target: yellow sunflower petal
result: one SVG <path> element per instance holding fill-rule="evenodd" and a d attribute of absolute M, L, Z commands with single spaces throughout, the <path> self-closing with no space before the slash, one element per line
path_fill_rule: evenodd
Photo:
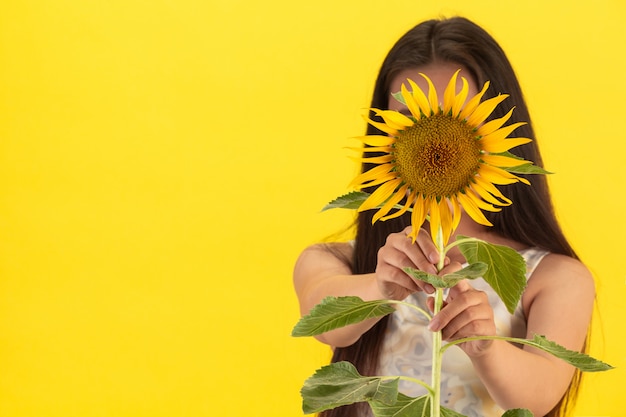
<path fill-rule="evenodd" d="M 372 180 L 364 182 L 360 184 L 351 184 L 350 186 L 357 189 L 369 188 L 386 182 L 394 179 L 398 178 L 397 173 L 393 172 L 388 173 L 380 176 Z"/>
<path fill-rule="evenodd" d="M 532 140 L 528 138 L 521 138 L 497 139 L 493 139 L 488 136 L 484 138 L 480 139 L 480 147 L 484 150 L 491 153 L 498 153 L 505 152 L 515 147 L 531 142 Z"/>
<path fill-rule="evenodd" d="M 486 142 L 494 142 L 505 139 L 516 129 L 521 126 L 525 125 L 527 123 L 521 122 L 517 123 L 514 123 L 499 129 L 486 135 L 480 135 L 481 130 L 479 127 L 477 134 L 481 136 Z"/>
<path fill-rule="evenodd" d="M 429 222 L 430 226 L 430 232 L 432 240 L 436 243 L 437 236 L 441 225 L 441 216 L 440 209 L 439 205 L 434 197 L 432 197 L 428 199 L 429 201 L 429 210 L 430 218 Z"/>
<path fill-rule="evenodd" d="M 384 123 L 378 122 L 373 121 L 366 116 L 362 117 L 371 125 L 375 127 L 381 131 L 390 135 L 395 136 L 398 134 L 398 130 L 391 127 Z"/>
<path fill-rule="evenodd" d="M 490 84 L 488 80 L 484 85 L 482 89 L 478 94 L 471 98 L 463 108 L 460 113 L 459 117 L 461 120 L 466 119 L 471 115 L 478 106 L 482 97 L 485 94 Z"/>
<path fill-rule="evenodd" d="M 523 159 L 518 159 L 500 155 L 494 155 L 486 154 L 481 156 L 481 158 L 484 162 L 494 166 L 501 167 L 511 167 L 523 165 L 532 163 L 531 162 Z"/>
<path fill-rule="evenodd" d="M 429 87 L 428 94 L 428 100 L 430 108 L 433 114 L 439 114 L 439 102 L 436 90 L 432 82 L 429 77 L 422 73 L 419 74 L 427 81 Z"/>
<path fill-rule="evenodd" d="M 381 152 L 388 153 L 391 151 L 391 147 L 387 146 L 380 146 L 376 147 L 370 146 L 366 146 L 368 147 L 344 147 L 344 149 L 346 149 L 357 152 L 362 153 L 376 153 Z"/>
<path fill-rule="evenodd" d="M 453 208 L 453 210 L 452 231 L 456 230 L 459 225 L 462 214 L 461 208 L 456 196 L 451 196 L 450 198 L 450 202 Z"/>
<path fill-rule="evenodd" d="M 471 199 L 476 205 L 479 209 L 494 212 L 498 212 L 502 210 L 500 207 L 496 207 L 480 198 L 480 196 L 474 193 L 472 189 L 470 188 L 471 189 L 467 189 L 465 195 Z"/>
<path fill-rule="evenodd" d="M 411 206 L 411 205 L 415 199 L 415 192 L 411 192 L 402 208 L 389 215 L 383 217 L 379 220 L 383 221 L 398 217 L 405 213 Z M 405 194 L 406 192 L 406 187 L 405 189 Z"/>
<path fill-rule="evenodd" d="M 476 222 L 483 225 L 488 226 L 492 226 L 492 223 L 489 222 L 484 215 L 472 200 L 464 194 L 460 193 L 457 196 L 458 201 L 464 209 L 467 214 Z"/>
<path fill-rule="evenodd" d="M 469 87 L 468 82 L 463 76 L 462 79 L 463 85 L 460 93 L 456 97 L 454 103 L 452 107 L 452 117 L 457 118 L 464 104 L 467 97 L 469 91 Z"/>
<path fill-rule="evenodd" d="M 506 204 L 500 203 L 497 204 L 501 205 L 508 205 L 512 204 L 512 201 L 502 194 L 502 192 L 497 188 L 492 183 L 485 180 L 479 176 L 476 176 L 472 179 L 476 182 L 472 187 L 477 186 L 504 202 Z"/>
<path fill-rule="evenodd" d="M 446 245 L 453 231 L 453 216 L 451 212 L 451 208 L 448 200 L 444 198 L 438 203 L 442 233 L 443 240 L 443 244 Z"/>
<path fill-rule="evenodd" d="M 393 155 L 388 154 L 386 155 L 371 157 L 349 157 L 352 159 L 358 162 L 372 163 L 377 164 L 381 164 L 391 162 L 393 159 Z M 515 165 L 510 165 L 513 166 Z"/>
<path fill-rule="evenodd" d="M 500 168 L 485 164 L 481 164 L 479 171 L 479 175 L 491 183 L 505 185 L 514 183 L 519 181 L 524 183 L 530 186 L 530 182 L 524 178 L 516 176 L 507 171 Z"/>
<path fill-rule="evenodd" d="M 477 134 L 480 136 L 485 136 L 494 132 L 500 128 L 507 121 L 508 121 L 512 114 L 514 108 L 512 108 L 506 115 L 500 118 L 494 119 L 482 125 L 478 129 Z"/>
<path fill-rule="evenodd" d="M 456 89 L 457 77 L 460 71 L 459 68 L 452 76 L 444 92 L 443 109 L 444 114 L 447 114 L 451 110 L 454 103 L 455 103 L 456 93 Z"/>
<path fill-rule="evenodd" d="M 359 211 L 363 211 L 368 210 L 374 208 L 378 206 L 387 200 L 393 193 L 397 186 L 401 183 L 401 179 L 395 179 L 382 184 L 362 203 L 358 210 Z"/>
<path fill-rule="evenodd" d="M 407 127 L 411 126 L 415 123 L 411 119 L 403 114 L 396 111 L 390 110 L 384 110 L 372 109 L 378 116 L 382 117 L 385 122 L 388 126 L 397 130 L 403 130 Z"/>
<path fill-rule="evenodd" d="M 376 222 L 389 213 L 390 210 L 406 196 L 406 192 L 408 188 L 408 185 L 403 185 L 405 186 L 399 188 L 395 193 L 377 212 L 373 217 L 373 222 Z"/>
<path fill-rule="evenodd" d="M 376 147 L 388 146 L 396 142 L 395 138 L 391 136 L 381 135 L 368 135 L 364 136 L 358 136 L 353 138 L 359 140 L 368 145 Z"/>
<path fill-rule="evenodd" d="M 473 183 L 470 188 L 484 200 L 492 204 L 497 205 L 506 206 L 511 204 L 510 200 L 506 199 L 506 201 L 502 201 L 497 198 L 491 193 L 486 189 L 477 183 Z"/>
<path fill-rule="evenodd" d="M 381 176 L 383 176 L 390 172 L 394 167 L 392 164 L 383 164 L 385 165 L 380 165 L 373 168 L 365 172 L 358 175 L 350 182 L 349 187 L 352 187 L 359 184 L 363 184 L 369 181 L 375 180 Z"/>
<path fill-rule="evenodd" d="M 408 108 L 411 113 L 416 119 L 420 119 L 421 117 L 420 109 L 413 95 L 409 91 L 406 87 L 404 83 L 401 86 L 401 94 Z"/>
<path fill-rule="evenodd" d="M 485 121 L 497 106 L 499 104 L 509 96 L 506 94 L 500 94 L 481 103 L 476 109 L 468 118 L 467 123 L 472 126 L 478 126 Z"/>
<path fill-rule="evenodd" d="M 422 113 L 427 116 L 431 116 L 431 109 L 428 103 L 428 99 L 426 97 L 424 93 L 414 81 L 407 79 L 412 89 L 412 94 Z"/>
<path fill-rule="evenodd" d="M 422 195 L 418 194 L 413 204 L 412 216 L 411 217 L 412 231 L 410 235 L 414 243 L 415 242 L 418 232 L 425 220 L 427 211 L 427 203 Z"/>

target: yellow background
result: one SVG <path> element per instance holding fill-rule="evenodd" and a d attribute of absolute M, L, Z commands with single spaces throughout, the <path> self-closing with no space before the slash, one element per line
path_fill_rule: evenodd
<path fill-rule="evenodd" d="M 465 14 L 489 30 L 506 49 L 524 86 L 549 171 L 559 217 L 569 237 L 597 278 L 599 315 L 595 323 L 592 353 L 619 368 L 587 379 L 577 416 L 623 416 L 626 359 L 624 241 L 626 138 L 624 132 L 626 8 L 621 0 L 585 2 L 535 0 L 515 3 L 500 1 L 319 0 L 314 2 L 234 0 L 24 0 L 0 4 L 0 417 L 201 416 L 300 416 L 300 384 L 328 359 L 328 349 L 312 340 L 289 337 L 299 314 L 290 279 L 294 260 L 304 247 L 346 227 L 353 215 L 344 211 L 318 213 L 324 203 L 344 192 L 356 168 L 343 147 L 355 144 L 349 138 L 363 133 L 362 109 L 367 106 L 377 68 L 392 43 L 417 22 L 440 15 Z"/>

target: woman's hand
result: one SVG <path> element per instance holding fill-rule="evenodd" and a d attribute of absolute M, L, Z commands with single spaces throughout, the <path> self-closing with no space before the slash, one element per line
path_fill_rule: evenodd
<path fill-rule="evenodd" d="M 475 336 L 491 336 L 496 335 L 496 329 L 493 310 L 489 303 L 487 294 L 472 287 L 467 281 L 463 280 L 450 289 L 448 296 L 440 312 L 434 316 L 428 328 L 433 331 L 442 330 L 442 339 L 448 341 Z M 468 356 L 473 357 L 481 356 L 492 344 L 494 340 L 478 340 L 459 344 Z M 428 302 L 432 311 L 434 301 L 431 297 Z"/>
<path fill-rule="evenodd" d="M 417 291 L 424 291 L 430 294 L 434 292 L 432 285 L 412 278 L 402 269 L 408 267 L 432 274 L 437 274 L 436 265 L 439 261 L 439 254 L 429 235 L 424 229 L 421 229 L 414 244 L 408 235 L 411 231 L 411 227 L 407 227 L 403 231 L 389 235 L 384 246 L 378 252 L 376 275 L 379 290 L 385 299 L 401 300 Z"/>

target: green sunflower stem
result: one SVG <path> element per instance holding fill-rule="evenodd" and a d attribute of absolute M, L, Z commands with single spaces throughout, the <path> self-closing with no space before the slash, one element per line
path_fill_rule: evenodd
<path fill-rule="evenodd" d="M 441 383 L 442 353 L 441 349 L 442 345 L 442 333 L 439 329 L 438 331 L 433 332 L 432 346 L 432 372 L 431 374 L 432 392 L 431 417 L 440 417 L 441 413 L 440 405 L 441 401 Z M 439 255 L 439 261 L 437 265 L 437 270 L 440 271 L 443 269 L 444 265 L 446 250 L 444 246 L 442 229 L 440 225 L 435 241 Z M 443 304 L 443 288 L 436 288 L 434 299 L 433 318 L 441 309 Z"/>
<path fill-rule="evenodd" d="M 433 333 L 432 364 L 432 394 L 433 400 L 431 406 L 431 417 L 440 417 L 441 387 L 441 380 L 442 354 L 441 350 L 442 340 L 442 334 L 440 330 Z M 443 301 L 443 288 L 437 288 L 434 297 L 434 306 L 433 315 L 437 314 L 441 308 Z"/>

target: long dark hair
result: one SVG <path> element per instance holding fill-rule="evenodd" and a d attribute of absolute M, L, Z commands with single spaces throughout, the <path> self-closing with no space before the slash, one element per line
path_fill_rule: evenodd
<path fill-rule="evenodd" d="M 505 92 L 510 96 L 491 113 L 490 119 L 502 117 L 515 107 L 509 123 L 527 122 L 513 132 L 512 137 L 528 137 L 534 141 L 511 150 L 517 155 L 538 165 L 543 166 L 529 114 L 517 77 L 505 53 L 495 40 L 483 29 L 465 18 L 455 17 L 447 19 L 426 21 L 416 26 L 399 39 L 389 52 L 382 65 L 374 89 L 371 108 L 383 109 L 388 107 L 391 83 L 400 71 L 424 66 L 434 62 L 448 62 L 458 64 L 468 70 L 479 88 L 487 81 L 491 83 L 483 100 Z M 533 186 L 518 183 L 506 186 L 505 194 L 514 202 L 499 213 L 485 213 L 493 225 L 492 230 L 502 236 L 527 245 L 537 247 L 579 259 L 565 237 L 555 217 L 546 179 L 544 175 L 535 175 L 529 178 Z M 388 235 L 401 230 L 410 224 L 410 213 L 384 222 L 371 223 L 373 211 L 366 211 L 359 214 L 356 221 L 356 237 L 351 268 L 355 275 L 375 272 L 378 249 L 383 246 Z M 334 349 L 333 362 L 345 360 L 352 362 L 363 375 L 376 375 L 378 359 L 388 320 L 386 316 L 351 346 Z M 568 407 L 575 398 L 581 375 L 577 370 L 567 393 L 547 416 L 552 417 L 564 416 Z M 361 403 L 322 412 L 323 417 L 355 417 L 367 415 L 367 404 Z M 385 134 L 369 124 L 367 134 Z M 372 166 L 364 164 L 361 171 L 369 170 Z"/>

